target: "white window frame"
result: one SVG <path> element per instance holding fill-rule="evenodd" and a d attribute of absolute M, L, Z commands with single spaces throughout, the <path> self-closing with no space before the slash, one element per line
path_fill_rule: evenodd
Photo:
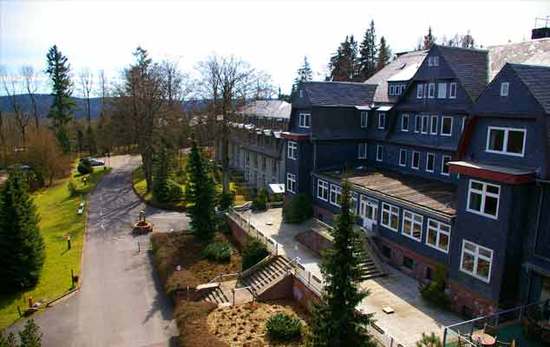
<path fill-rule="evenodd" d="M 299 97 L 302 98 L 303 98 L 303 91 L 301 88 L 299 91 Z"/>
<path fill-rule="evenodd" d="M 457 83 L 455 82 L 450 82 L 449 85 L 449 98 L 452 99 L 456 99 L 457 93 Z"/>
<path fill-rule="evenodd" d="M 360 114 L 360 127 L 363 128 L 367 128 L 368 126 L 368 112 L 366 111 L 361 111 Z"/>
<path fill-rule="evenodd" d="M 317 198 L 323 201 L 328 201 L 329 195 L 329 183 L 326 181 L 319 179 L 318 178 L 317 185 Z"/>
<path fill-rule="evenodd" d="M 393 231 L 398 232 L 399 226 L 399 213 L 400 208 L 396 206 L 391 205 L 387 203 L 383 202 L 381 211 L 380 216 L 380 225 L 381 225 Z M 395 228 L 391 226 L 392 215 L 397 217 L 397 225 Z M 386 214 L 388 214 L 388 224 L 387 225 L 383 223 L 385 213 Z"/>
<path fill-rule="evenodd" d="M 421 133 L 422 123 L 422 116 L 417 114 L 415 116 L 414 133 Z"/>
<path fill-rule="evenodd" d="M 426 172 L 428 172 L 433 173 L 435 169 L 435 153 L 431 153 L 431 152 L 426 154 Z M 428 158 L 433 158 L 432 163 L 432 168 L 430 171 L 428 168 L 429 162 L 430 164 L 430 159 Z"/>
<path fill-rule="evenodd" d="M 448 137 L 452 136 L 453 128 L 453 117 L 451 116 L 444 116 L 441 118 L 441 122 L 440 135 L 443 136 L 448 136 Z M 444 130 L 444 125 L 446 120 L 450 120 L 450 131 L 449 133 L 445 133 Z"/>
<path fill-rule="evenodd" d="M 429 134 L 430 122 L 429 116 L 427 115 L 422 115 L 421 118 L 421 129 L 420 133 L 423 134 Z"/>
<path fill-rule="evenodd" d="M 525 155 L 525 149 L 527 133 L 527 129 L 523 128 L 498 127 L 493 126 L 489 126 L 487 130 L 486 141 L 486 147 L 485 151 L 489 153 L 501 154 L 504 155 L 522 157 Z M 509 136 L 510 131 L 517 131 L 523 133 L 523 137 L 522 152 L 518 153 L 509 152 L 507 151 Z M 490 138 L 491 130 L 504 131 L 503 149 L 502 151 L 491 149 L 489 149 Z"/>
<path fill-rule="evenodd" d="M 383 145 L 377 145 L 376 154 L 376 161 L 381 162 L 383 161 Z"/>
<path fill-rule="evenodd" d="M 494 256 L 494 251 L 491 249 L 480 245 L 465 239 L 463 239 L 461 252 L 460 267 L 460 271 L 470 275 L 475 278 L 487 283 L 490 283 L 492 271 L 492 263 Z M 487 278 L 482 276 L 478 274 L 479 259 L 483 259 L 489 263 L 488 276 Z M 463 267 L 464 253 L 467 253 L 474 258 L 473 270 L 471 272 Z M 491 254 L 490 258 L 480 253 L 480 249 L 481 249 Z M 466 249 L 466 243 L 475 248 L 475 251 L 470 250 Z"/>
<path fill-rule="evenodd" d="M 438 116 L 436 115 L 432 115 L 430 118 L 430 134 L 433 135 L 437 135 L 438 131 Z"/>
<path fill-rule="evenodd" d="M 299 127 L 302 128 L 310 128 L 311 126 L 311 113 L 304 112 L 300 112 L 302 113 L 299 113 Z"/>
<path fill-rule="evenodd" d="M 378 129 L 382 129 L 383 130 L 385 129 L 386 121 L 386 113 L 384 112 L 378 112 Z"/>
<path fill-rule="evenodd" d="M 444 253 L 448 253 L 449 251 L 451 240 L 451 229 L 450 225 L 436 220 L 434 219 L 428 218 L 426 234 L 425 243 L 428 246 Z M 447 245 L 446 249 L 441 247 L 440 246 L 441 234 L 447 235 Z M 436 233 L 435 245 L 429 244 L 429 235 L 432 231 Z M 432 223 L 436 225 L 432 227 Z M 444 228 L 448 230 L 449 231 L 445 231 Z"/>
<path fill-rule="evenodd" d="M 287 173 L 287 181 L 286 188 L 288 192 L 295 193 L 296 191 L 296 175 L 291 173 Z"/>
<path fill-rule="evenodd" d="M 445 163 L 445 159 L 448 159 L 448 161 L 451 161 L 452 157 L 449 155 L 442 155 L 441 168 L 441 175 L 448 176 L 450 176 L 450 171 L 445 172 L 445 167 L 449 168 L 448 167 L 448 165 L 446 166 Z"/>
<path fill-rule="evenodd" d="M 404 167 L 406 166 L 407 162 L 407 150 L 405 149 L 400 149 L 399 154 L 399 166 Z"/>
<path fill-rule="evenodd" d="M 408 132 L 409 130 L 410 123 L 410 119 L 409 114 L 402 114 L 401 119 L 401 131 L 404 132 Z M 407 126 L 408 127 L 404 127 L 404 122 L 406 118 Z"/>
<path fill-rule="evenodd" d="M 340 199 L 341 201 L 341 187 L 337 185 L 332 184 L 330 185 L 329 200 L 330 204 L 335 205 L 333 206 L 341 207 L 341 205 L 339 202 Z"/>
<path fill-rule="evenodd" d="M 389 86 L 389 95 L 391 96 L 395 95 L 395 85 L 391 84 Z"/>
<path fill-rule="evenodd" d="M 417 170 L 419 170 L 420 166 L 420 152 L 416 151 L 413 151 L 411 157 L 411 168 Z M 418 165 L 416 166 L 414 166 L 414 161 L 415 155 L 418 159 Z"/>
<path fill-rule="evenodd" d="M 358 146 L 358 159 L 367 159 L 367 150 L 368 146 L 367 143 L 359 143 Z"/>
<path fill-rule="evenodd" d="M 445 82 L 439 82 L 437 88 L 437 98 L 440 99 L 445 99 L 447 96 L 447 83 Z"/>
<path fill-rule="evenodd" d="M 431 56 L 429 57 L 428 58 L 428 66 L 431 67 L 435 67 L 439 66 L 439 56 Z"/>
<path fill-rule="evenodd" d="M 500 89 L 500 95 L 501 97 L 505 97 L 509 96 L 509 86 L 510 86 L 509 82 L 501 82 Z"/>
<path fill-rule="evenodd" d="M 428 99 L 434 99 L 435 97 L 435 83 L 431 82 L 429 83 L 428 84 L 428 96 L 427 94 Z"/>
<path fill-rule="evenodd" d="M 293 160 L 297 160 L 297 151 L 298 147 L 297 142 L 293 141 L 288 141 L 287 144 L 287 158 Z"/>
<path fill-rule="evenodd" d="M 416 241 L 420 242 L 422 238 L 423 232 L 423 216 L 408 210 L 403 209 L 403 214 L 401 230 L 401 234 Z M 419 237 L 414 237 L 414 231 L 415 225 L 420 227 L 420 233 Z M 410 221 L 411 230 L 406 230 L 405 221 Z M 419 218 L 421 220 L 416 220 Z"/>
<path fill-rule="evenodd" d="M 470 179 L 468 187 L 467 204 L 467 211 L 478 215 L 497 220 L 499 214 L 500 198 L 501 186 L 477 180 Z M 486 197 L 492 197 L 497 199 L 496 210 L 496 214 L 494 215 L 485 212 Z M 481 195 L 481 200 L 480 211 L 470 208 L 471 194 L 473 193 Z M 487 186 L 492 186 L 498 188 L 498 193 L 487 192 Z M 482 190 L 472 188 L 472 183 L 477 183 L 482 185 Z"/>
<path fill-rule="evenodd" d="M 418 83 L 417 86 L 417 99 L 423 99 L 424 97 L 424 84 L 422 83 Z"/>

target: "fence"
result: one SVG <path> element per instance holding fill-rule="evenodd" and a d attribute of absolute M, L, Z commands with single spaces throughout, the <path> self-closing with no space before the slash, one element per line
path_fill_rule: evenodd
<path fill-rule="evenodd" d="M 282 246 L 271 238 L 267 236 L 257 229 L 238 213 L 231 209 L 226 215 L 230 218 L 244 230 L 247 234 L 247 235 L 260 241 L 265 245 L 270 253 L 274 255 L 279 255 L 283 250 Z M 307 287 L 320 297 L 324 290 L 324 281 L 307 270 L 297 257 L 290 262 L 293 266 L 295 277 Z M 388 347 L 405 347 L 399 343 L 392 337 L 374 323 L 372 323 L 367 329 L 373 337 L 381 346 Z"/>

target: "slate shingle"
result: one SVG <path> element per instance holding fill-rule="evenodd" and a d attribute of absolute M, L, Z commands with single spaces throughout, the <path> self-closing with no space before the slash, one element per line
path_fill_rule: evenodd
<path fill-rule="evenodd" d="M 532 95 L 538 102 L 547 114 L 550 114 L 550 66 L 542 66 L 518 64 L 509 64 L 529 90 Z"/>
<path fill-rule="evenodd" d="M 304 82 L 302 87 L 312 106 L 359 106 L 370 105 L 373 101 L 374 95 L 377 85 L 353 82 Z"/>

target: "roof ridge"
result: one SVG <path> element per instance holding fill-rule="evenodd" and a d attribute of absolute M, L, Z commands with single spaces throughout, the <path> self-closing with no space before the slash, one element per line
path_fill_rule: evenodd
<path fill-rule="evenodd" d="M 507 46 L 522 44 L 526 44 L 539 41 L 549 41 L 550 39 L 550 37 L 543 37 L 545 38 L 534 39 L 518 42 L 510 42 L 503 44 L 494 45 L 490 46 L 487 46 L 487 49 L 491 49 L 491 48 Z"/>
<path fill-rule="evenodd" d="M 466 51 L 474 53 L 489 53 L 489 50 L 487 49 L 475 48 L 469 48 L 453 46 L 449 46 L 443 45 L 435 44 L 433 45 L 439 47 L 437 48 L 442 48 L 452 50 L 459 50 Z"/>

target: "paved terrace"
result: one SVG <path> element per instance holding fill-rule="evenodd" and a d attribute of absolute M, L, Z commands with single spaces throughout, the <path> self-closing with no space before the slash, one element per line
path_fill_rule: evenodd
<path fill-rule="evenodd" d="M 461 318 L 449 312 L 433 308 L 421 299 L 418 289 L 418 282 L 412 278 L 386 264 L 387 276 L 367 280 L 360 284 L 362 288 L 370 290 L 370 295 L 357 307 L 364 312 L 373 313 L 377 324 L 389 335 L 406 347 L 412 347 L 420 339 L 423 332 L 435 332 L 440 335 L 444 326 L 460 322 Z M 319 266 L 321 258 L 293 238 L 298 234 L 311 228 L 311 221 L 298 225 L 286 224 L 282 222 L 282 209 L 278 208 L 259 213 L 248 211 L 238 213 L 257 229 L 279 243 L 283 249 L 278 252 L 292 258 L 299 257 L 306 270 L 317 276 L 322 278 Z M 390 306 L 395 312 L 389 315 L 382 312 L 382 307 Z"/>

